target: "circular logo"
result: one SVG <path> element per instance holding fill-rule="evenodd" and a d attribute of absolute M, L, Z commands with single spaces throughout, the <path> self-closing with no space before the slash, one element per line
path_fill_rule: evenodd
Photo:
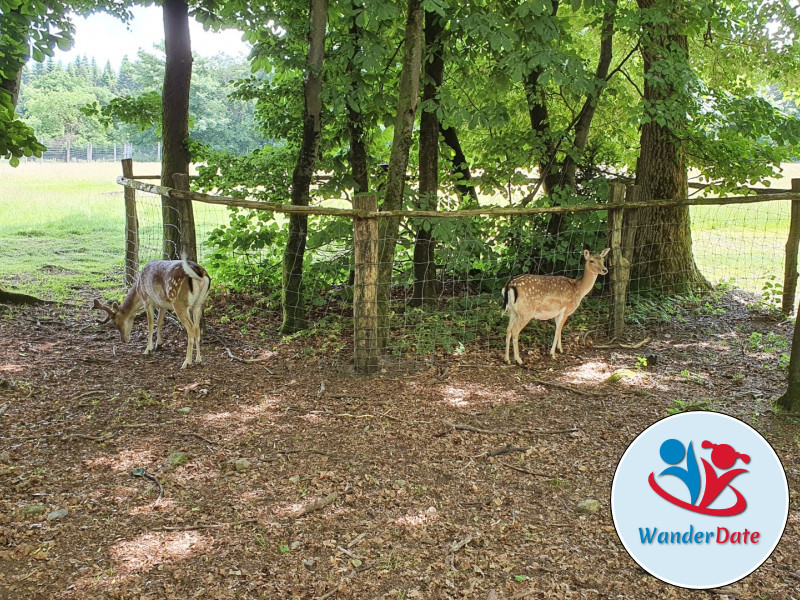
<path fill-rule="evenodd" d="M 618 464 L 611 490 L 612 516 L 618 536 L 629 554 L 645 571 L 670 584 L 686 588 L 705 589 L 728 585 L 750 574 L 768 558 L 779 542 L 788 519 L 789 493 L 784 470 L 774 450 L 760 434 L 743 422 L 720 413 L 698 411 L 677 414 L 657 422 L 640 434 L 629 446 Z"/>

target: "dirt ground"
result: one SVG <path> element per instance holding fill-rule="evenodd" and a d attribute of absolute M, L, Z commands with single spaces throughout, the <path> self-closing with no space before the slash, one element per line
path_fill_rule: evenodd
<path fill-rule="evenodd" d="M 354 376 L 347 367 L 349 349 L 329 357 L 319 336 L 280 342 L 275 316 L 251 316 L 245 333 L 239 322 L 219 323 L 225 299 L 216 297 L 209 313 L 203 365 L 181 370 L 186 334 L 169 322 L 164 348 L 152 356 L 142 356 L 146 325 L 138 320 L 132 342 L 122 345 L 116 333 L 95 324 L 87 297 L 78 297 L 74 305 L 0 309 L 0 599 L 351 598 L 355 599 L 468 598 L 502 600 L 529 598 L 800 598 L 800 426 L 797 419 L 774 414 L 769 401 L 783 391 L 786 372 L 778 367 L 779 353 L 754 345 L 752 332 L 791 339 L 791 325 L 751 308 L 731 294 L 716 308 L 701 305 L 686 318 L 628 331 L 629 342 L 651 340 L 639 349 L 590 345 L 565 331 L 565 353 L 554 361 L 523 337 L 525 367 L 510 367 L 502 362 L 503 331 L 457 356 L 416 360 L 402 373 L 393 368 L 373 377 Z M 757 572 L 719 591 L 693 591 L 670 587 L 647 574 L 627 555 L 614 530 L 608 502 L 615 465 L 630 442 L 648 425 L 680 408 L 708 408 L 728 413 L 752 425 L 771 442 L 784 464 L 792 495 L 786 532 L 772 556 Z M 577 505 L 588 498 L 600 501 L 598 512 L 582 513 Z M 620 368 L 630 369 L 618 380 L 609 377 Z"/>

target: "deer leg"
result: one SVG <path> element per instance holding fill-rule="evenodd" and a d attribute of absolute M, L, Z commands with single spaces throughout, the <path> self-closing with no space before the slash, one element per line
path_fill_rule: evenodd
<path fill-rule="evenodd" d="M 523 319 L 518 316 L 515 320 L 512 328 L 510 327 L 511 338 L 513 343 L 514 357 L 515 362 L 519 365 L 523 364 L 519 354 L 519 335 L 531 319 Z"/>
<path fill-rule="evenodd" d="M 145 310 L 147 319 L 148 329 L 148 342 L 144 354 L 148 355 L 152 352 L 153 348 L 153 340 L 154 318 L 154 309 L 152 304 L 146 303 L 145 306 Z"/>
<path fill-rule="evenodd" d="M 556 328 L 553 344 L 551 348 L 550 354 L 552 358 L 555 358 L 556 356 L 555 352 L 557 347 L 559 352 L 563 353 L 562 345 L 561 340 L 562 328 L 565 323 L 567 316 L 563 311 L 555 318 Z"/>
<path fill-rule="evenodd" d="M 190 317 L 187 307 L 180 307 L 172 305 L 177 317 L 186 330 L 188 339 L 187 344 L 187 351 L 185 360 L 181 367 L 184 368 L 192 364 L 192 353 L 195 336 L 195 326 Z"/>
<path fill-rule="evenodd" d="M 156 325 L 157 337 L 156 341 L 155 348 L 160 348 L 162 345 L 162 341 L 161 336 L 166 313 L 166 309 L 162 308 L 159 308 L 157 320 Z"/>
<path fill-rule="evenodd" d="M 512 333 L 514 325 L 517 319 L 516 315 L 512 314 L 509 314 L 509 323 L 507 328 L 506 337 L 505 357 L 505 361 L 507 364 L 511 364 L 510 357 L 510 346 L 512 337 Z"/>

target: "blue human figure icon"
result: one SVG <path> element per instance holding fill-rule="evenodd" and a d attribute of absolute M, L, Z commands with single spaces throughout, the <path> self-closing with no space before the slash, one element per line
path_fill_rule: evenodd
<path fill-rule="evenodd" d="M 668 439 L 661 444 L 660 451 L 660 456 L 666 463 L 672 465 L 661 472 L 658 476 L 668 475 L 672 475 L 677 477 L 683 481 L 687 487 L 690 494 L 690 503 L 694 505 L 700 493 L 701 483 L 700 472 L 691 441 L 687 451 L 684 447 L 683 443 L 676 439 Z M 686 468 L 677 466 L 686 456 Z"/>

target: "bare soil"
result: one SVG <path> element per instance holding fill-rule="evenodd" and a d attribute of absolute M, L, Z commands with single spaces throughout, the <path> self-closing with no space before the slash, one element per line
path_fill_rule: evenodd
<path fill-rule="evenodd" d="M 752 332 L 790 339 L 792 325 L 758 311 L 730 294 L 715 310 L 700 305 L 685 318 L 629 331 L 627 343 L 651 339 L 639 349 L 592 345 L 565 330 L 565 354 L 553 361 L 523 335 L 525 367 L 507 366 L 502 362 L 503 330 L 492 340 L 468 345 L 464 354 L 410 360 L 405 371 L 397 361 L 377 376 L 357 377 L 348 368 L 350 340 L 333 356 L 328 336 L 301 336 L 281 342 L 275 315 L 252 314 L 244 331 L 238 321 L 220 323 L 227 298 L 215 298 L 208 314 L 203 365 L 179 370 L 185 351 L 185 332 L 169 321 L 164 349 L 144 357 L 145 324 L 137 321 L 133 342 L 122 345 L 116 333 L 94 324 L 88 304 L 0 309 L 0 599 L 19 599 L 428 598 L 518 599 L 523 598 L 800 598 L 800 514 L 798 510 L 800 429 L 795 418 L 775 415 L 769 402 L 786 386 L 777 351 L 752 344 Z M 767 438 L 783 461 L 791 489 L 791 508 L 785 535 L 770 559 L 754 573 L 720 591 L 693 591 L 670 587 L 647 574 L 627 555 L 614 530 L 608 501 L 615 466 L 629 443 L 652 422 L 682 408 L 711 408 L 743 419 Z M 582 514 L 577 505 L 588 498 L 601 502 L 597 513 Z M 631 371 L 614 383 L 609 377 L 623 366 Z"/>

